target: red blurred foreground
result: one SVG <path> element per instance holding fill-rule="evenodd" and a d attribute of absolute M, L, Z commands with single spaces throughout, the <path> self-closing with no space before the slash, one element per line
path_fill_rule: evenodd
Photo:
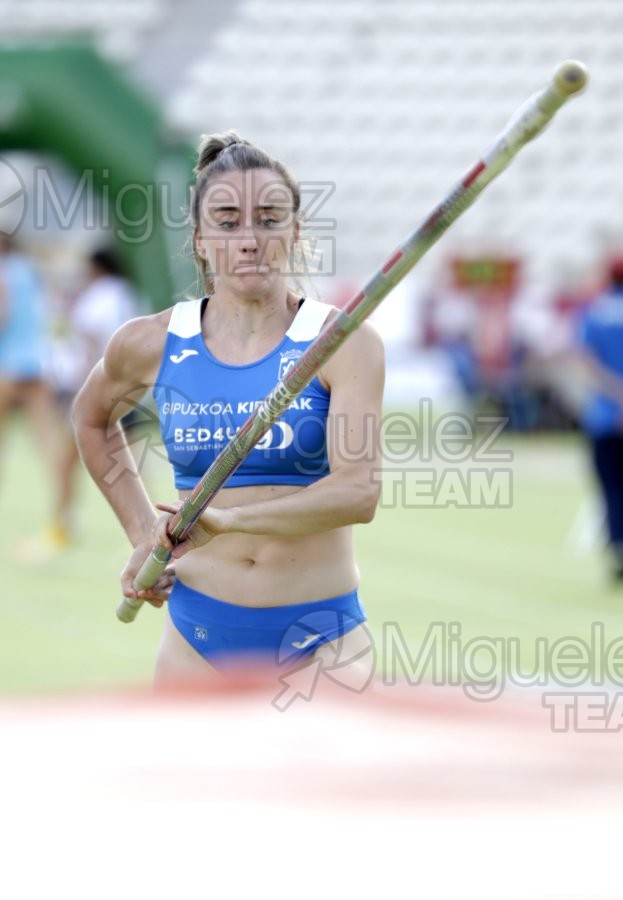
<path fill-rule="evenodd" d="M 1 893 L 12 900 L 57 895 L 66 898 L 254 897 L 261 896 L 396 898 L 562 898 L 620 898 L 620 825 L 623 802 L 619 732 L 553 732 L 551 710 L 543 707 L 541 693 L 515 690 L 488 704 L 469 700 L 460 689 L 374 686 L 359 694 L 319 678 L 307 703 L 300 694 L 285 706 L 285 687 L 268 677 L 246 674 L 218 685 L 150 694 L 98 695 L 3 701 L 0 706 L 2 829 Z"/>

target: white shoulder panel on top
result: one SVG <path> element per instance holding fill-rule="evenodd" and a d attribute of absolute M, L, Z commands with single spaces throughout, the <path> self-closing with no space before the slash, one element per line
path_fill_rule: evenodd
<path fill-rule="evenodd" d="M 311 340 L 318 335 L 327 317 L 334 307 L 326 303 L 310 298 L 306 298 L 302 306 L 299 310 L 286 334 L 292 341 L 297 342 L 307 341 Z"/>
<path fill-rule="evenodd" d="M 182 301 L 174 305 L 169 325 L 168 331 L 182 338 L 190 338 L 200 333 L 201 329 L 201 322 L 200 313 L 202 298 L 189 301 Z"/>

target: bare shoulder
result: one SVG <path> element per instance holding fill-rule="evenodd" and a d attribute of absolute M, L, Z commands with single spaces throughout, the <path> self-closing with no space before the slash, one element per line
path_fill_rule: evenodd
<path fill-rule="evenodd" d="M 354 333 L 350 335 L 322 369 L 323 380 L 330 385 L 347 375 L 356 378 L 359 373 L 363 373 L 372 378 L 383 378 L 385 359 L 384 345 L 381 336 L 375 327 L 368 322 L 363 322 Z M 336 310 L 335 314 L 331 314 L 327 321 L 331 321 L 340 311 Z"/>
<path fill-rule="evenodd" d="M 368 351 L 373 353 L 375 359 L 384 360 L 384 345 L 380 334 L 373 324 L 367 321 L 362 323 L 359 327 L 347 340 L 344 346 L 347 348 L 350 343 L 351 352 L 364 352 Z"/>
<path fill-rule="evenodd" d="M 172 311 L 170 308 L 161 312 L 146 316 L 134 318 L 125 323 L 113 334 L 105 351 L 104 364 L 109 376 L 118 381 L 153 380 L 160 364 Z"/>
<path fill-rule="evenodd" d="M 383 354 L 384 348 L 382 339 L 377 329 L 368 321 L 364 321 L 357 329 L 346 341 L 341 349 L 350 346 L 357 346 L 358 343 L 367 345 L 374 348 L 375 347 L 379 353 Z M 337 307 L 328 304 L 330 311 L 325 321 L 327 324 L 331 322 L 340 314 L 341 310 Z"/>

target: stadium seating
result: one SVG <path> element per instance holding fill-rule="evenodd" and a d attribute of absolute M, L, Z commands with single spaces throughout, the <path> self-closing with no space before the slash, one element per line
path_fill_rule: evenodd
<path fill-rule="evenodd" d="M 338 273 L 344 277 L 360 278 L 370 273 L 396 243 L 420 221 L 487 146 L 517 106 L 546 82 L 559 60 L 581 57 L 591 68 L 590 91 L 570 105 L 542 139 L 524 151 L 498 185 L 493 186 L 447 238 L 446 248 L 458 242 L 516 253 L 530 261 L 528 278 L 553 283 L 566 263 L 591 267 L 623 234 L 623 207 L 617 146 L 620 142 L 622 73 L 617 63 L 623 49 L 623 11 L 616 0 L 554 2 L 489 0 L 475 4 L 465 0 L 391 0 L 380 5 L 372 0 L 294 4 L 270 0 L 244 0 L 213 42 L 200 64 L 191 67 L 168 101 L 170 120 L 190 133 L 234 127 L 288 162 L 299 179 L 336 182 L 337 189 L 326 210 L 338 219 Z M 425 263 L 433 266 L 438 250 Z"/>
<path fill-rule="evenodd" d="M 573 56 L 584 60 L 592 71 L 589 91 L 566 108 L 545 136 L 523 152 L 500 182 L 491 188 L 445 238 L 443 252 L 435 248 L 417 269 L 423 276 L 456 246 L 515 253 L 529 261 L 528 280 L 554 284 L 566 266 L 589 269 L 620 241 L 623 234 L 623 187 L 620 182 L 623 10 L 619 0 L 549 0 L 481 0 L 476 4 L 467 0 L 351 0 L 290 3 L 285 0 L 239 0 L 230 3 L 162 0 L 97 0 L 87 4 L 71 0 L 0 0 L 5 41 L 60 35 L 93 38 L 103 51 L 121 61 L 134 79 L 165 105 L 171 127 L 195 140 L 199 133 L 233 127 L 286 161 L 300 180 L 336 183 L 336 190 L 321 215 L 336 218 L 337 272 L 343 279 L 360 279 L 373 271 L 398 241 L 411 231 L 481 154 L 519 104 L 544 84 L 559 61 Z"/>

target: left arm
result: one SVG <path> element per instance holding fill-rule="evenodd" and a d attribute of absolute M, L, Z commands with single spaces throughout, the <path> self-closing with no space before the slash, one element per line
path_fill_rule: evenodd
<path fill-rule="evenodd" d="M 384 379 L 384 352 L 380 335 L 365 322 L 335 354 L 323 370 L 322 376 L 331 392 L 327 429 L 327 446 L 330 474 L 295 493 L 238 507 L 223 508 L 207 507 L 187 539 L 177 546 L 174 556 L 178 557 L 218 535 L 232 532 L 289 537 L 304 536 L 358 523 L 367 523 L 373 519 L 381 489 L 381 471 L 380 436 Z M 162 505 L 162 509 L 172 511 L 174 507 Z M 161 534 L 162 542 L 166 545 L 166 536 Z"/>

